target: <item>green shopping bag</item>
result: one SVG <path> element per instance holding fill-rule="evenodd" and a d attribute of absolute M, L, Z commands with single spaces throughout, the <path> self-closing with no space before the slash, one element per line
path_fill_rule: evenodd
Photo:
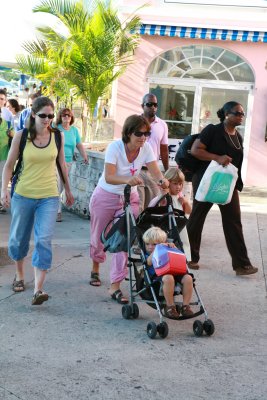
<path fill-rule="evenodd" d="M 204 174 L 198 188 L 195 198 L 199 201 L 205 202 L 209 202 L 223 205 L 229 203 L 231 200 L 237 179 L 238 175 L 238 171 L 236 167 L 231 163 L 226 166 L 222 166 L 213 160 L 209 165 Z"/>
<path fill-rule="evenodd" d="M 212 175 L 210 185 L 208 189 L 208 191 L 204 199 L 205 202 L 209 202 L 219 204 L 224 204 L 226 203 L 230 193 L 231 187 L 232 182 L 234 178 L 233 175 L 225 173 L 217 172 L 216 172 Z"/>

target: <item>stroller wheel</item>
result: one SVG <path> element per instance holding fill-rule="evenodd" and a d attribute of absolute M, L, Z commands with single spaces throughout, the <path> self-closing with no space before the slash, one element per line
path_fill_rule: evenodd
<path fill-rule="evenodd" d="M 203 326 L 201 321 L 199 320 L 195 320 L 193 324 L 193 330 L 194 334 L 198 337 L 202 336 L 203 332 Z"/>
<path fill-rule="evenodd" d="M 149 338 L 154 339 L 156 337 L 157 333 L 157 326 L 155 322 L 149 322 L 147 326 L 147 334 Z"/>
<path fill-rule="evenodd" d="M 122 315 L 124 319 L 130 319 L 132 311 L 131 308 L 131 306 L 127 304 L 125 305 L 123 305 L 122 310 Z"/>
<path fill-rule="evenodd" d="M 133 309 L 132 316 L 135 320 L 136 319 L 139 317 L 139 309 L 137 304 L 135 303 L 133 303 Z"/>
<path fill-rule="evenodd" d="M 157 330 L 159 334 L 160 337 L 164 339 L 165 338 L 168 336 L 168 332 L 169 332 L 167 323 L 164 321 L 157 325 Z"/>
<path fill-rule="evenodd" d="M 204 330 L 208 336 L 210 336 L 214 333 L 215 329 L 215 327 L 212 321 L 213 320 L 207 319 L 208 320 L 204 321 L 203 326 Z"/>

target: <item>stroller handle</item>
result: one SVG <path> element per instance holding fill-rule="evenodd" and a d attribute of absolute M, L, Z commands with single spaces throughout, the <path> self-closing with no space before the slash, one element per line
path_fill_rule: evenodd
<path fill-rule="evenodd" d="M 159 206 L 159 205 L 162 200 L 166 200 L 167 205 L 166 203 L 167 207 L 168 206 L 173 204 L 171 196 L 169 193 L 165 193 L 167 194 L 162 195 L 157 202 L 153 207 L 155 207 Z"/>
<path fill-rule="evenodd" d="M 124 197 L 125 207 L 130 204 L 131 187 L 131 186 L 127 184 L 124 189 Z"/>

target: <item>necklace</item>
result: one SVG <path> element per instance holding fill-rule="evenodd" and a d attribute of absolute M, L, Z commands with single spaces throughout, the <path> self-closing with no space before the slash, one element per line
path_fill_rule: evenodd
<path fill-rule="evenodd" d="M 125 144 L 125 148 L 127 156 L 128 161 L 132 164 L 132 167 L 130 168 L 130 172 L 133 177 L 134 175 L 137 170 L 136 168 L 135 170 L 134 162 L 137 157 L 139 153 L 139 148 L 137 149 L 133 155 L 131 155 L 131 152 L 128 147 L 127 144 Z"/>
<path fill-rule="evenodd" d="M 232 144 L 234 148 L 238 150 L 241 149 L 241 144 L 238 137 L 236 129 L 235 128 L 234 135 L 230 134 L 228 130 L 224 124 L 224 129 L 225 131 L 228 135 L 229 139 Z M 234 141 L 231 136 L 234 136 L 236 139 L 237 143 L 238 144 L 234 143 Z"/>

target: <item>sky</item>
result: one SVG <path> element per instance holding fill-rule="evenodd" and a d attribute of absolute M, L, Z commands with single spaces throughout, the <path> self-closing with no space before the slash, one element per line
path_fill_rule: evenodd
<path fill-rule="evenodd" d="M 0 53 L 0 61 L 15 62 L 16 55 L 19 54 L 25 53 L 21 45 L 24 41 L 33 40 L 35 39 L 35 26 L 45 25 L 51 23 L 49 16 L 43 13 L 32 13 L 32 8 L 36 5 L 40 4 L 41 0 L 1 0 L 1 30 Z"/>

